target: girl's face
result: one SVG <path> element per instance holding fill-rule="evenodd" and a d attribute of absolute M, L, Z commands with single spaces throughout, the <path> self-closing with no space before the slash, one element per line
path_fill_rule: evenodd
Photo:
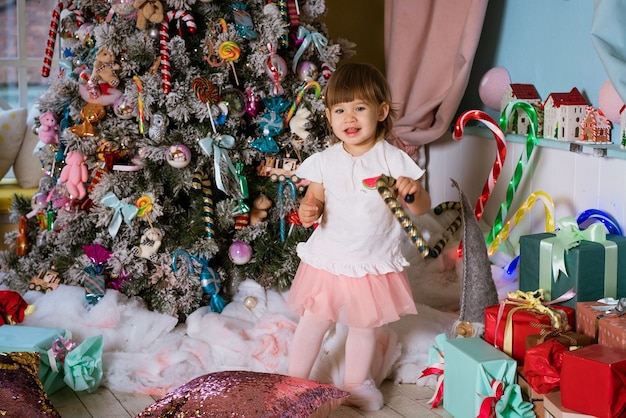
<path fill-rule="evenodd" d="M 355 156 L 359 156 L 366 152 L 374 146 L 378 140 L 376 134 L 378 122 L 385 120 L 389 112 L 389 106 L 386 102 L 379 105 L 372 104 L 359 99 L 349 102 L 340 103 L 326 109 L 326 114 L 333 132 L 337 138 L 343 142 L 346 151 Z"/>

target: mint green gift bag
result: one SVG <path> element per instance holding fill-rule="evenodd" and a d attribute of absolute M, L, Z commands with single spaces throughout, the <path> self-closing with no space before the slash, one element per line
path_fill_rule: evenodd
<path fill-rule="evenodd" d="M 82 391 L 86 390 L 90 393 L 94 391 L 98 388 L 103 376 L 102 362 L 103 339 L 102 335 L 98 335 L 87 338 L 79 345 L 67 354 L 64 364 L 64 381 L 73 391 Z"/>

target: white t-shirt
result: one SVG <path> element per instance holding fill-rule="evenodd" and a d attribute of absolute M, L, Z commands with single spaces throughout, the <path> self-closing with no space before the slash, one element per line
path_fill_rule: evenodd
<path fill-rule="evenodd" d="M 322 184 L 325 190 L 325 207 L 321 222 L 307 241 L 298 244 L 297 252 L 302 261 L 312 266 L 332 273 L 354 277 L 360 277 L 366 274 L 382 274 L 401 271 L 409 264 L 401 252 L 401 239 L 409 239 L 375 187 L 369 189 L 362 181 L 384 174 L 394 178 L 402 176 L 418 179 L 425 173 L 405 152 L 383 140 L 378 142 L 373 148 L 363 155 L 356 157 L 345 151 L 341 142 L 311 156 L 305 160 L 296 172 L 299 177 Z"/>

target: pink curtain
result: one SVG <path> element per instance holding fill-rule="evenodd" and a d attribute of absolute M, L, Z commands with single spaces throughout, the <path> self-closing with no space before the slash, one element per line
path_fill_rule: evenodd
<path fill-rule="evenodd" d="M 392 137 L 389 141 L 415 157 L 419 146 L 437 140 L 448 130 L 467 86 L 487 7 L 488 0 L 418 0 L 385 0 L 385 48 L 386 76 L 389 81 L 398 115 Z"/>

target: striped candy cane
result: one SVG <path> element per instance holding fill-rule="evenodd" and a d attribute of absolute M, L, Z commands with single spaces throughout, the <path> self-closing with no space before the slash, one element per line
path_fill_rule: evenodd
<path fill-rule="evenodd" d="M 554 202 L 548 194 L 542 191 L 536 191 L 530 195 L 515 213 L 513 217 L 505 224 L 500 232 L 489 245 L 488 250 L 488 255 L 491 256 L 496 252 L 498 248 L 509 236 L 512 231 L 521 221 L 524 217 L 539 200 L 543 203 L 545 210 L 545 232 L 551 232 L 555 230 L 554 221 Z"/>
<path fill-rule="evenodd" d="M 203 201 L 203 207 L 205 227 L 208 239 L 213 239 L 215 235 L 214 232 L 214 224 L 213 219 L 214 215 L 213 204 L 213 198 L 210 178 L 203 168 L 199 168 L 194 174 L 192 178 L 192 187 L 195 189 L 201 190 Z"/>
<path fill-rule="evenodd" d="M 502 130 L 496 121 L 484 112 L 477 110 L 471 110 L 465 112 L 458 118 L 454 128 L 453 138 L 458 141 L 462 139 L 464 127 L 469 120 L 476 120 L 480 121 L 489 128 L 492 132 L 496 141 L 497 147 L 496 157 L 488 177 L 485 183 L 481 194 L 475 206 L 475 215 L 477 220 L 481 219 L 486 203 L 495 186 L 497 180 L 501 172 L 506 156 L 506 147 L 505 136 Z"/>
<path fill-rule="evenodd" d="M 278 204 L 280 220 L 280 235 L 281 243 L 284 243 L 286 240 L 286 231 L 284 209 L 283 200 L 284 186 L 286 183 L 289 187 L 291 192 L 291 198 L 296 199 L 297 189 L 294 183 L 291 179 L 280 176 L 279 180 L 278 191 Z"/>
<path fill-rule="evenodd" d="M 441 203 L 434 208 L 434 213 L 437 215 L 441 215 L 444 211 L 453 210 L 460 212 L 457 216 L 445 230 L 441 239 L 436 243 L 434 247 L 430 249 L 430 255 L 433 259 L 440 255 L 448 241 L 456 232 L 460 228 L 462 221 L 460 210 L 461 210 L 461 203 L 457 201 L 448 201 Z"/>
<path fill-rule="evenodd" d="M 79 26 L 84 23 L 84 18 L 82 14 L 72 2 L 71 0 L 65 0 L 58 3 L 53 11 L 49 29 L 48 39 L 44 59 L 44 64 L 42 68 L 42 76 L 47 78 L 50 74 L 51 66 L 54 54 L 55 45 L 58 32 L 58 28 L 60 23 L 60 16 L 62 11 L 65 10 L 74 11 L 76 15 L 77 25 Z"/>
<path fill-rule="evenodd" d="M 521 107 L 529 116 L 530 125 L 528 131 L 525 151 L 520 157 L 516 165 L 514 173 L 507 187 L 505 202 L 502 203 L 491 230 L 488 235 L 486 242 L 488 247 L 502 229 L 509 209 L 511 205 L 524 173 L 524 169 L 529 162 L 538 141 L 537 135 L 538 127 L 538 122 L 535 108 L 530 103 L 519 100 L 509 102 L 503 111 L 500 118 L 499 125 L 502 130 L 506 129 L 509 118 L 517 108 Z"/>
<path fill-rule="evenodd" d="M 287 115 L 285 119 L 285 124 L 284 122 L 285 127 L 288 126 L 289 122 L 295 113 L 299 104 L 300 104 L 307 90 L 313 89 L 314 93 L 314 96 L 317 101 L 321 93 L 321 87 L 318 82 L 312 81 L 307 83 L 301 88 L 299 90 L 297 94 L 296 98 L 292 103 Z"/>
<path fill-rule="evenodd" d="M 179 10 L 170 10 L 164 17 L 160 27 L 159 39 L 160 41 L 160 60 L 162 80 L 163 90 L 167 95 L 171 90 L 171 81 L 170 64 L 169 60 L 170 56 L 168 45 L 170 39 L 169 32 L 169 25 L 172 20 L 178 19 L 182 19 L 191 34 L 195 33 L 197 27 L 194 18 L 187 12 Z"/>
<path fill-rule="evenodd" d="M 398 202 L 394 195 L 392 188 L 395 183 L 395 179 L 382 174 L 376 181 L 376 186 L 377 190 L 389 208 L 418 250 L 423 258 L 427 258 L 429 256 L 430 250 L 427 242 L 422 237 L 410 218 Z"/>

